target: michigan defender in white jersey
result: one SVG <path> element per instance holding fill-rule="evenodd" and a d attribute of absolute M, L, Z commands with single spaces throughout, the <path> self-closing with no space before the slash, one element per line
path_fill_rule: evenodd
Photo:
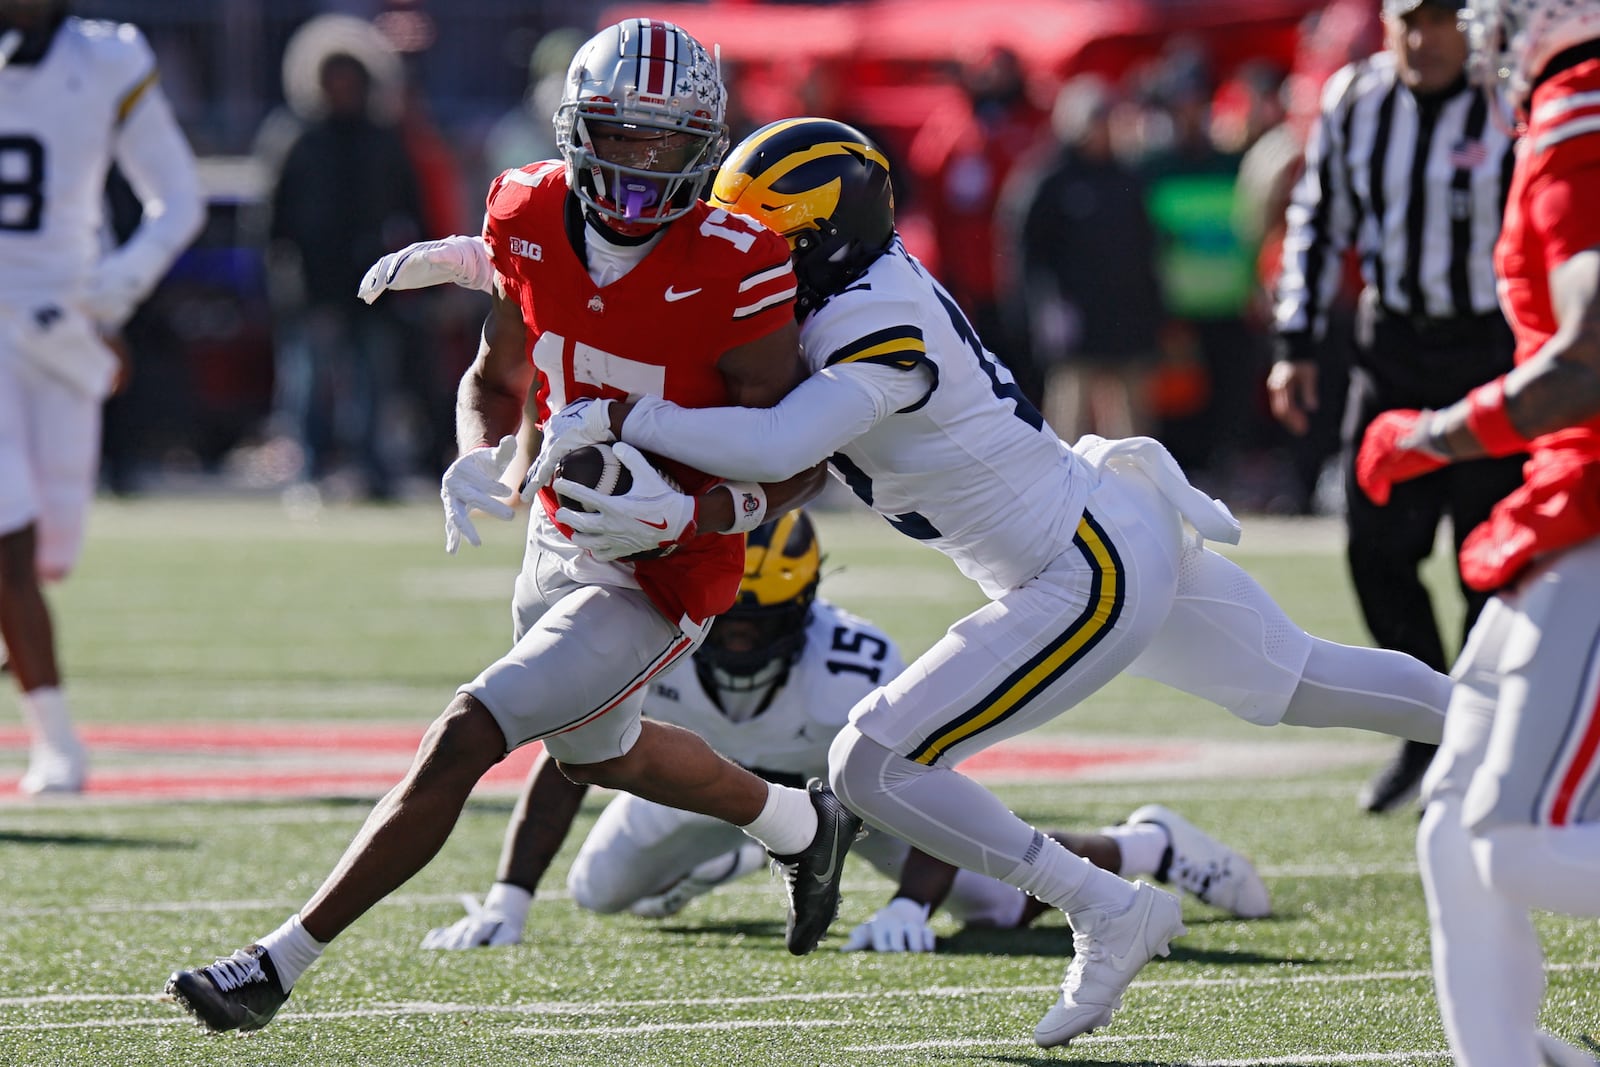
<path fill-rule="evenodd" d="M 828 749 L 854 703 L 904 669 L 899 649 L 882 629 L 816 596 L 820 575 L 820 547 L 810 518 L 796 510 L 750 533 L 739 601 L 717 621 L 691 661 L 679 664 L 653 684 L 644 706 L 647 716 L 697 732 L 717 751 L 770 780 L 794 784 L 826 773 Z M 765 866 L 765 851 L 729 823 L 622 794 L 608 804 L 574 860 L 567 886 L 580 907 L 605 913 L 627 910 L 649 918 L 672 915 L 703 893 Z M 1037 902 L 998 880 L 919 857 L 902 841 L 875 829 L 856 846 L 856 852 L 899 886 L 892 900 L 841 945 L 845 950 L 930 951 L 936 946 L 928 915 L 939 905 L 961 924 L 1008 929 L 1024 927 L 1044 909 Z M 1165 808 L 1145 806 L 1124 824 L 1093 834 L 1053 833 L 1070 848 L 1117 872 L 1170 878 L 1203 900 L 1240 917 L 1259 917 L 1270 911 L 1267 890 L 1248 861 Z M 550 759 L 540 757 L 507 833 L 498 877 L 482 904 L 467 896 L 467 916 L 424 937 L 423 948 L 460 949 L 520 943 L 531 898 L 569 828 L 585 788 L 568 781 Z"/>
<path fill-rule="evenodd" d="M 158 85 L 155 58 L 134 26 L 69 18 L 61 0 L 0 0 L 0 627 L 33 738 L 30 766 L 20 785 L 29 793 L 81 790 L 85 772 L 84 750 L 69 721 L 41 582 L 64 578 L 79 557 L 99 453 L 100 405 L 117 376 L 118 361 L 101 336 L 115 332 L 198 231 L 204 215 L 193 156 Z M 143 204 L 143 222 L 125 244 L 108 249 L 104 207 L 106 176 L 115 161 Z"/>
<path fill-rule="evenodd" d="M 828 457 L 836 474 L 900 531 L 949 555 L 994 601 L 963 619 L 906 671 L 859 702 L 830 752 L 830 776 L 839 797 L 870 822 L 944 861 L 1000 879 L 1067 912 L 1077 947 L 1058 998 L 1034 1032 L 1040 1046 L 1053 1046 L 1107 1023 L 1137 970 L 1184 930 L 1176 897 L 1097 869 L 1015 816 L 991 792 L 952 769 L 961 759 L 1055 717 L 1128 669 L 1221 704 L 1252 723 L 1360 727 L 1437 743 L 1450 684 L 1445 677 L 1398 653 L 1341 646 L 1313 638 L 1292 623 L 1254 580 L 1202 541 L 1238 539 L 1239 528 L 1226 508 L 1193 488 L 1157 441 L 1088 438 L 1067 448 L 1020 395 L 1009 373 L 988 354 L 955 303 L 895 238 L 888 162 L 860 131 L 825 119 L 772 123 L 748 137 L 725 161 L 712 192 L 715 206 L 758 218 L 790 239 L 800 286 L 801 339 L 813 374 L 773 407 L 687 410 L 657 402 L 596 401 L 551 422 L 541 474 L 566 447 L 617 436 L 635 478 L 629 495 L 590 502 L 595 514 L 570 513 L 575 541 L 599 555 L 626 554 L 661 509 L 677 503 L 636 451 L 643 448 L 729 478 L 768 480 Z"/>

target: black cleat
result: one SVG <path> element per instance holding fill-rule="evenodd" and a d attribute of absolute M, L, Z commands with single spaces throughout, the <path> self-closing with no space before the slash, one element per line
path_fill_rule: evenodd
<path fill-rule="evenodd" d="M 251 1031 L 260 1029 L 270 1021 L 289 996 L 282 988 L 275 968 L 266 950 L 258 945 L 250 945 L 197 970 L 173 972 L 164 989 L 208 1030 L 219 1033 L 231 1030 Z"/>
<path fill-rule="evenodd" d="M 862 820 L 844 807 L 832 791 L 818 779 L 812 779 L 806 787 L 818 820 L 817 831 L 810 845 L 798 853 L 787 856 L 772 855 L 772 859 L 782 868 L 789 895 L 789 907 L 786 925 L 786 944 L 792 955 L 805 955 L 816 947 L 838 913 L 844 859 L 862 827 Z"/>
<path fill-rule="evenodd" d="M 1402 743 L 1392 760 L 1364 785 L 1358 795 L 1358 805 L 1368 813 L 1381 814 L 1406 804 L 1418 795 L 1421 781 L 1433 759 L 1437 746 L 1428 743 L 1408 740 Z"/>

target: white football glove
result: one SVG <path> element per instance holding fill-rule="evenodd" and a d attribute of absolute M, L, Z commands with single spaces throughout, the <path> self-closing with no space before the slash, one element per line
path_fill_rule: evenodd
<path fill-rule="evenodd" d="M 405 290 L 451 283 L 470 289 L 488 292 L 493 290 L 494 271 L 486 242 L 478 236 L 453 235 L 442 239 L 414 243 L 380 258 L 369 268 L 358 288 L 358 297 L 370 305 L 383 292 L 390 289 Z"/>
<path fill-rule="evenodd" d="M 549 417 L 544 426 L 541 450 L 531 474 L 522 487 L 523 500 L 531 501 L 541 487 L 550 481 L 560 460 L 569 453 L 587 445 L 611 442 L 614 438 L 610 426 L 610 399 L 581 398 L 570 403 Z"/>
<path fill-rule="evenodd" d="M 553 484 L 556 492 L 597 510 L 586 513 L 563 507 L 557 511 L 555 518 L 573 529 L 572 543 L 589 551 L 597 559 L 612 560 L 664 547 L 680 539 L 693 526 L 696 501 L 665 479 L 635 447 L 620 442 L 612 446 L 616 456 L 630 471 L 633 482 L 627 495 L 612 496 L 562 478 Z"/>
<path fill-rule="evenodd" d="M 89 275 L 80 294 L 81 305 L 85 313 L 98 325 L 111 329 L 119 328 L 130 318 L 146 292 L 147 280 L 144 270 L 127 258 L 113 255 L 102 260 Z"/>
<path fill-rule="evenodd" d="M 463 537 L 476 548 L 482 542 L 470 517 L 474 508 L 496 518 L 509 521 L 515 512 L 506 500 L 515 492 L 500 482 L 499 477 L 516 455 L 517 441 L 515 435 L 506 435 L 493 450 L 486 447 L 474 449 L 457 458 L 443 474 L 440 493 L 445 512 L 446 552 L 455 555 Z"/>
<path fill-rule="evenodd" d="M 928 924 L 929 906 L 903 897 L 896 897 L 878 911 L 872 918 L 856 927 L 841 947 L 841 951 L 910 952 L 919 953 L 935 951 L 936 935 Z"/>
<path fill-rule="evenodd" d="M 421 943 L 422 949 L 445 950 L 462 950 L 481 947 L 497 947 L 520 944 L 521 940 L 522 926 L 503 914 L 485 909 L 472 894 L 462 894 L 460 899 L 468 914 L 452 925 L 430 930 Z"/>

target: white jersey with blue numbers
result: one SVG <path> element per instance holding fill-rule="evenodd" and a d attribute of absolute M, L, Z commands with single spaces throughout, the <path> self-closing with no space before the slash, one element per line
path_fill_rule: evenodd
<path fill-rule="evenodd" d="M 846 722 L 851 708 L 870 691 L 899 674 L 904 665 L 896 644 L 880 628 L 820 598 L 814 602 L 802 651 L 770 705 L 752 718 L 736 723 L 723 714 L 707 693 L 690 658 L 686 657 L 652 684 L 643 706 L 646 717 L 681 726 L 701 736 L 715 751 L 747 768 L 798 775 L 803 779 L 826 774 L 828 747 Z"/>
<path fill-rule="evenodd" d="M 1095 479 L 1093 471 L 1060 440 L 1021 393 L 1007 369 L 984 348 L 955 302 L 897 239 L 855 284 L 828 300 L 801 324 L 801 340 L 812 371 L 859 362 L 927 369 L 933 385 L 922 401 L 881 419 L 831 457 L 830 466 L 861 500 L 906 534 L 945 553 L 992 598 L 1029 580 L 1072 544 L 1082 508 Z"/>
<path fill-rule="evenodd" d="M 67 18 L 46 53 L 37 64 L 0 69 L 0 288 L 9 302 L 27 295 L 57 300 L 68 297 L 103 256 L 105 239 L 102 233 L 107 173 L 126 125 L 141 106 L 167 106 L 156 87 L 156 59 L 141 32 L 131 25 Z"/>

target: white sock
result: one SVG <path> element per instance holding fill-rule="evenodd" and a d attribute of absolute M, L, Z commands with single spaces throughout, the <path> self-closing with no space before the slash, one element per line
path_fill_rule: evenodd
<path fill-rule="evenodd" d="M 1125 879 L 1140 875 L 1154 875 L 1161 867 L 1170 843 L 1170 838 L 1164 827 L 1155 823 L 1123 824 L 1102 828 L 1099 832 L 1117 842 L 1121 855 L 1121 863 L 1117 873 Z"/>
<path fill-rule="evenodd" d="M 1102 869 L 1068 850 L 1053 839 L 1036 832 L 1034 846 L 1012 872 L 1002 880 L 1067 913 L 1073 929 L 1083 930 L 1076 917 L 1083 912 L 1093 910 L 1108 916 L 1121 915 L 1134 902 L 1135 886 L 1118 876 Z"/>
<path fill-rule="evenodd" d="M 299 978 L 323 953 L 327 945 L 314 939 L 303 926 L 297 913 L 275 930 L 257 942 L 270 956 L 284 992 L 288 994 Z"/>
<path fill-rule="evenodd" d="M 812 842 L 817 830 L 817 816 L 809 795 L 805 790 L 769 783 L 767 799 L 761 812 L 754 821 L 742 827 L 745 833 L 761 843 L 775 856 L 795 855 Z"/>
<path fill-rule="evenodd" d="M 533 893 L 520 886 L 498 881 L 491 886 L 484 899 L 483 906 L 485 910 L 503 917 L 509 925 L 513 925 L 519 932 L 523 928 L 533 897 Z"/>
<path fill-rule="evenodd" d="M 58 750 L 69 751 L 79 747 L 79 742 L 70 719 L 67 703 L 63 691 L 57 687 L 51 686 L 38 688 L 21 694 L 21 706 L 35 741 L 41 741 Z"/>
<path fill-rule="evenodd" d="M 1461 822 L 1461 797 L 1448 794 L 1429 803 L 1418 832 L 1417 851 L 1430 919 L 1435 986 L 1448 1039 L 1458 1067 L 1503 1067 L 1541 1062 L 1537 1046 L 1537 1019 L 1545 988 L 1539 941 L 1527 911 L 1491 890 L 1481 879 L 1473 863 L 1472 836 Z"/>

